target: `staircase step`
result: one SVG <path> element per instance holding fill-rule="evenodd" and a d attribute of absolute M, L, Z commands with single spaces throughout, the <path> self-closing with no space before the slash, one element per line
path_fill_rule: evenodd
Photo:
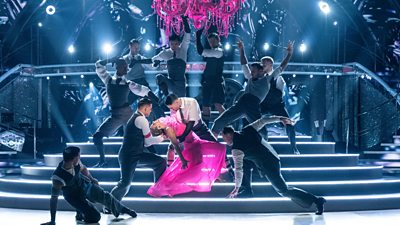
<path fill-rule="evenodd" d="M 287 182 L 288 185 L 306 190 L 316 195 L 326 196 L 333 195 L 358 195 L 381 194 L 388 194 L 396 192 L 400 189 L 400 180 L 380 179 L 375 180 L 336 181 L 318 181 L 296 182 Z M 51 187 L 51 180 L 42 180 L 22 179 L 18 177 L 5 177 L 0 179 L 0 191 L 5 192 L 12 191 L 13 193 L 26 194 L 49 194 Z M 193 192 L 175 196 L 175 197 L 180 198 L 184 197 L 209 198 L 215 197 L 215 198 L 227 196 L 231 192 L 234 187 L 234 183 L 214 183 L 211 192 L 205 193 Z M 279 197 L 279 195 L 273 188 L 269 182 L 255 182 L 252 184 L 255 197 Z M 150 197 L 146 194 L 149 187 L 154 183 L 150 182 L 132 182 L 130 190 L 126 197 Z M 117 182 L 100 182 L 100 185 L 107 191 L 111 191 L 117 184 Z"/>
<path fill-rule="evenodd" d="M 335 167 L 346 166 L 357 166 L 359 154 L 305 154 L 303 155 L 280 155 L 282 167 L 320 167 L 324 166 L 327 167 L 331 166 Z M 62 154 L 56 154 L 54 155 L 44 155 L 44 161 L 46 166 L 57 166 L 60 161 L 62 161 Z M 92 166 L 96 164 L 99 160 L 99 155 L 81 155 L 81 161 L 87 166 Z M 107 167 L 119 167 L 118 159 L 118 155 L 106 155 Z M 166 158 L 166 155 L 160 155 L 165 158 Z M 231 155 L 228 155 L 228 158 L 231 158 Z"/>
<path fill-rule="evenodd" d="M 302 154 L 333 154 L 335 151 L 335 142 L 298 142 L 297 146 L 299 150 Z M 97 154 L 97 150 L 93 143 L 87 142 L 77 142 L 73 143 L 67 143 L 67 146 L 75 146 L 80 147 L 82 154 Z M 269 142 L 273 147 L 279 154 L 294 154 L 290 146 L 290 142 Z M 105 142 L 104 146 L 106 153 L 111 154 L 117 154 L 123 142 Z M 167 150 L 169 143 L 167 142 L 164 142 L 154 145 L 155 151 L 159 154 L 165 154 Z"/>
<path fill-rule="evenodd" d="M 358 166 L 356 167 L 315 167 L 303 168 L 299 167 L 283 168 L 281 169 L 283 177 L 288 181 L 317 181 L 340 180 L 353 180 L 374 179 L 378 179 L 382 178 L 382 166 Z M 50 179 L 55 167 L 21 166 L 21 171 L 24 178 L 46 179 Z M 119 180 L 120 174 L 120 168 L 88 168 L 92 175 L 102 181 L 115 181 Z M 151 169 L 143 168 L 137 168 L 133 180 L 135 182 L 153 182 L 153 172 Z M 265 181 L 265 179 L 260 178 L 256 172 L 253 175 L 253 181 Z"/>
<path fill-rule="evenodd" d="M 270 141 L 277 142 L 281 142 L 288 141 L 288 136 L 269 136 L 268 139 Z M 123 138 L 122 136 L 113 136 L 111 137 L 105 137 L 103 138 L 103 142 L 122 142 Z M 296 142 L 302 142 L 306 141 L 307 142 L 311 141 L 312 137 L 310 136 L 296 136 Z M 221 135 L 219 135 L 218 138 L 219 141 L 223 141 Z M 89 141 L 92 142 L 93 142 L 93 137 L 89 137 Z"/>
<path fill-rule="evenodd" d="M 400 161 L 400 152 L 394 151 L 364 151 L 363 154 L 363 158 L 372 159 L 386 160 L 395 161 Z"/>
<path fill-rule="evenodd" d="M 126 197 L 123 201 L 125 205 L 135 210 L 140 213 L 283 213 L 306 212 L 313 212 L 316 208 L 304 209 L 294 203 L 289 199 L 281 197 L 263 198 L 238 199 L 216 198 L 161 198 L 157 199 L 151 198 L 146 198 Z M 341 196 L 324 196 L 327 200 L 325 207 L 325 211 L 375 210 L 378 209 L 395 209 L 400 207 L 400 194 L 397 193 L 393 194 L 365 195 Z M 32 209 L 48 210 L 50 195 L 19 194 L 7 192 L 0 192 L 0 207 L 15 208 L 26 208 L 27 204 Z M 58 210 L 73 210 L 69 204 L 60 196 L 58 204 Z"/>

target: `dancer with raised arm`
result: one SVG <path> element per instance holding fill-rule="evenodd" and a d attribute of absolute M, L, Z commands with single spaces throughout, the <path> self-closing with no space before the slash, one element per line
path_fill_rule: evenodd
<path fill-rule="evenodd" d="M 312 204 L 316 204 L 316 214 L 319 215 L 323 214 L 324 210 L 324 205 L 326 201 L 323 197 L 318 197 L 303 190 L 293 187 L 289 187 L 282 176 L 281 169 L 280 159 L 277 153 L 273 148 L 258 132 L 267 124 L 281 122 L 286 125 L 291 123 L 293 126 L 293 121 L 285 117 L 272 116 L 270 117 L 263 117 L 248 125 L 240 132 L 236 132 L 231 126 L 224 127 L 222 134 L 224 140 L 228 145 L 232 146 L 232 154 L 235 170 L 235 187 L 228 197 L 232 198 L 236 198 L 239 193 L 243 176 L 243 161 L 244 159 L 252 161 L 260 172 L 272 185 L 275 190 L 282 196 L 287 197 L 299 205 L 305 208 L 309 208 Z"/>

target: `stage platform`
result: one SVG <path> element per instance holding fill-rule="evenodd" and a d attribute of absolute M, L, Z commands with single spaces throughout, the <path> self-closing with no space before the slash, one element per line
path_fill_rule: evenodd
<path fill-rule="evenodd" d="M 297 137 L 301 155 L 294 155 L 290 150 L 290 145 L 285 136 L 270 137 L 270 142 L 280 155 L 282 164 L 282 173 L 289 185 L 295 186 L 325 197 L 329 201 L 326 205 L 326 211 L 342 211 L 388 209 L 395 209 L 400 208 L 400 179 L 383 177 L 383 167 L 378 165 L 360 165 L 358 154 L 341 154 L 335 153 L 335 142 L 313 142 L 306 136 Z M 315 208 L 303 209 L 286 198 L 281 197 L 275 192 L 270 183 L 260 177 L 257 173 L 253 173 L 254 198 L 240 199 L 225 199 L 235 185 L 231 180 L 223 183 L 214 183 L 210 193 L 189 193 L 170 198 L 151 198 L 146 193 L 148 188 L 152 185 L 153 175 L 151 169 L 139 165 L 134 177 L 130 191 L 124 200 L 125 204 L 141 213 L 262 213 L 313 212 Z M 4 207 L 28 209 L 48 209 L 49 203 L 51 182 L 50 177 L 53 171 L 62 158 L 61 153 L 45 154 L 43 166 L 21 165 L 21 176 L 8 176 L 0 178 L 0 206 Z M 100 185 L 109 191 L 115 186 L 120 176 L 117 154 L 121 144 L 121 137 L 105 138 L 106 154 L 108 164 L 106 168 L 90 168 L 91 173 L 100 181 Z M 91 167 L 97 162 L 98 158 L 91 138 L 88 142 L 68 143 L 69 146 L 78 146 L 82 148 L 82 162 Z M 156 145 L 156 152 L 165 157 L 168 143 L 164 142 Z M 59 210 L 73 210 L 61 197 L 59 204 Z"/>

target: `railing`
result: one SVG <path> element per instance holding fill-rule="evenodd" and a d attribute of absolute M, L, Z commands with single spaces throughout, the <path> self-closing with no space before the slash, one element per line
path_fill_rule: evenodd
<path fill-rule="evenodd" d="M 305 63 L 289 63 L 286 69 L 283 73 L 283 77 L 292 79 L 297 78 L 310 78 L 317 77 L 334 78 L 344 81 L 345 85 L 347 81 L 358 83 L 367 83 L 388 99 L 394 100 L 396 109 L 392 112 L 400 112 L 400 96 L 392 89 L 378 76 L 359 63 L 335 64 L 331 64 L 315 63 L 311 64 Z M 51 78 L 74 77 L 82 75 L 97 78 L 96 76 L 94 63 L 86 63 L 84 64 L 66 64 L 56 65 L 34 66 L 22 64 L 15 67 L 0 77 L 0 91 L 6 87 L 1 83 L 13 83 L 12 76 L 16 74 L 33 78 Z M 352 142 L 350 137 L 353 131 L 355 136 L 361 136 L 371 130 L 359 130 L 358 120 L 367 114 L 375 115 L 381 109 L 379 104 L 365 111 L 355 112 L 353 113 L 351 109 L 345 116 L 339 117 L 346 123 L 342 127 L 338 126 L 341 130 L 342 135 L 346 143 L 346 151 L 348 151 L 349 142 Z M 199 80 L 205 66 L 204 62 L 189 62 L 187 68 L 188 78 L 188 84 L 191 88 L 200 86 Z M 238 80 L 243 83 L 243 74 L 241 66 L 238 62 L 225 62 L 224 71 L 225 76 Z M 162 64 L 159 68 L 155 68 L 152 70 L 146 70 L 149 79 L 154 80 L 154 74 L 161 73 L 166 73 L 166 65 Z M 331 94 L 338 96 L 339 101 L 343 101 L 341 104 L 345 103 L 343 92 L 347 92 L 346 88 L 340 86 L 341 82 L 337 80 L 338 92 L 331 92 Z M 351 106 L 344 107 L 358 107 L 362 110 L 362 107 L 357 106 L 357 101 L 354 101 Z M 115 71 L 109 64 L 107 68 L 111 73 Z M 366 96 L 359 96 L 359 102 Z M 154 81 L 149 81 L 151 85 L 155 83 Z M 397 124 L 397 120 L 392 124 Z M 277 62 L 275 66 L 280 65 Z M 357 139 L 354 143 L 357 145 Z M 336 111 L 341 110 L 340 107 Z M 377 123 L 377 126 L 381 123 Z"/>

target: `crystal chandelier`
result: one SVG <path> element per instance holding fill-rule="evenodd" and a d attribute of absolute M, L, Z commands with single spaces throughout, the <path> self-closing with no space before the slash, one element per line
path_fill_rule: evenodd
<path fill-rule="evenodd" d="M 159 17 L 158 26 L 165 30 L 168 37 L 172 31 L 180 35 L 182 28 L 182 22 L 181 15 L 188 16 L 193 22 L 195 29 L 199 29 L 203 28 L 207 31 L 213 24 L 217 29 L 219 34 L 223 36 L 227 36 L 234 23 L 235 16 L 238 12 L 244 0 L 153 0 L 153 4 L 152 6 Z"/>

